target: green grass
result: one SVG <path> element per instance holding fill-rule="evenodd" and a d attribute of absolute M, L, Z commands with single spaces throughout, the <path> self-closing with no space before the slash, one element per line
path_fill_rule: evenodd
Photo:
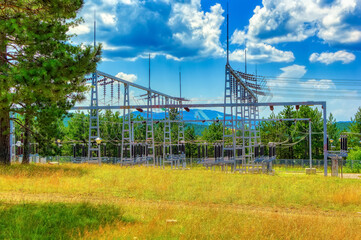
<path fill-rule="evenodd" d="M 112 223 L 112 222 L 122 220 L 123 212 L 120 208 L 110 205 L 94 205 L 87 203 L 66 204 L 64 203 L 36 203 L 8 204 L 0 203 L 0 239 L 66 239 L 78 237 L 86 230 L 98 229 L 100 226 Z"/>
<path fill-rule="evenodd" d="M 123 167 L 114 165 L 62 164 L 60 165 L 33 165 L 27 166 L 15 165 L 8 167 L 0 166 L 0 239 L 67 239 L 71 238 L 90 239 L 173 239 L 338 239 L 358 239 L 361 234 L 361 179 L 345 179 L 324 177 L 322 172 L 315 175 L 307 175 L 303 173 L 288 173 L 276 172 L 275 176 L 266 175 L 238 174 L 218 171 L 211 171 L 199 166 L 190 170 L 176 170 L 137 166 L 133 167 Z M 169 223 L 169 219 L 178 221 Z"/>

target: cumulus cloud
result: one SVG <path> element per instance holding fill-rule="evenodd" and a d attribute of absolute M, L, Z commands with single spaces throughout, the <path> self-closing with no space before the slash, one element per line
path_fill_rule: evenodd
<path fill-rule="evenodd" d="M 196 58 L 200 58 L 219 57 L 225 54 L 220 41 L 221 29 L 224 19 L 222 15 L 224 11 L 220 4 L 215 4 L 207 11 L 203 11 L 201 7 L 201 0 L 163 0 L 151 1 L 129 0 L 88 0 L 85 4 L 80 14 L 84 18 L 85 22 L 82 26 L 83 30 L 87 28 L 87 31 L 82 31 L 82 35 L 74 41 L 83 42 L 92 38 L 89 33 L 92 28 L 93 18 L 92 10 L 96 9 L 97 13 L 97 41 L 104 43 L 109 47 L 104 49 L 103 53 L 105 58 L 110 59 L 115 59 L 119 58 L 133 60 L 148 54 L 161 55 L 171 59 L 178 60 Z"/>
<path fill-rule="evenodd" d="M 332 80 L 324 79 L 318 80 L 312 79 L 305 82 L 301 82 L 300 84 L 301 86 L 302 87 L 306 89 L 325 90 L 331 89 L 335 89 L 335 85 Z"/>
<path fill-rule="evenodd" d="M 251 42 L 247 44 L 247 61 L 252 62 L 262 63 L 263 62 L 290 62 L 294 61 L 295 58 L 292 51 L 284 51 L 277 49 L 274 47 L 268 44 L 262 43 Z M 245 53 L 244 49 L 237 49 L 230 54 L 230 59 L 234 61 L 244 62 L 245 60 Z"/>
<path fill-rule="evenodd" d="M 200 1 L 194 1 L 197 2 L 196 6 L 193 4 L 176 3 L 172 8 L 171 16 L 168 23 L 173 32 L 172 36 L 175 41 L 180 43 L 184 46 L 191 48 L 195 46 L 204 46 L 199 51 L 200 55 L 207 56 L 213 56 L 217 57 L 225 55 L 219 39 L 221 34 L 221 30 L 220 28 L 224 20 L 223 13 L 224 12 L 220 4 L 216 4 L 210 8 L 210 12 L 206 13 L 199 11 L 200 5 Z M 184 31 L 184 27 L 186 27 L 189 31 Z"/>
<path fill-rule="evenodd" d="M 138 78 L 137 75 L 133 74 L 127 74 L 123 72 L 118 72 L 120 73 L 116 74 L 116 77 L 130 82 L 135 82 L 137 79 Z"/>
<path fill-rule="evenodd" d="M 268 81 L 268 85 L 271 89 L 277 87 L 284 87 L 288 85 L 293 82 L 288 81 L 291 79 L 294 83 L 298 83 L 299 79 L 303 77 L 305 75 L 307 71 L 305 66 L 301 65 L 293 64 L 293 65 L 281 68 L 282 73 L 275 79 L 274 80 L 270 80 Z"/>
<path fill-rule="evenodd" d="M 80 25 L 70 28 L 68 32 L 70 34 L 82 35 L 90 33 L 90 27 L 88 25 L 84 24 L 80 24 Z"/>
<path fill-rule="evenodd" d="M 289 66 L 281 68 L 282 72 L 283 71 L 279 76 L 281 78 L 302 78 L 305 74 L 307 71 L 305 66 L 301 65 L 294 64 L 294 65 Z"/>
<path fill-rule="evenodd" d="M 248 39 L 256 39 L 261 40 L 269 44 L 273 44 L 283 42 L 297 42 L 302 41 L 312 36 L 316 36 L 326 42 L 334 44 L 356 44 L 361 42 L 361 29 L 359 23 L 359 16 L 361 13 L 361 1 L 357 0 L 339 0 L 335 1 L 321 0 L 307 0 L 299 1 L 277 0 L 262 0 L 262 6 L 257 6 L 254 10 L 254 14 L 249 21 L 247 36 Z"/>
<path fill-rule="evenodd" d="M 345 64 L 349 63 L 355 60 L 356 59 L 355 55 L 346 51 L 342 50 L 341 50 L 334 53 L 330 52 L 324 52 L 320 54 L 318 53 L 312 53 L 309 58 L 310 62 L 319 62 L 323 63 L 327 65 L 331 64 L 337 61 L 339 61 Z"/>
<path fill-rule="evenodd" d="M 101 12 L 100 17 L 102 21 L 105 25 L 115 25 L 115 24 L 117 20 L 116 21 L 116 16 L 112 14 L 106 13 L 102 13 Z"/>

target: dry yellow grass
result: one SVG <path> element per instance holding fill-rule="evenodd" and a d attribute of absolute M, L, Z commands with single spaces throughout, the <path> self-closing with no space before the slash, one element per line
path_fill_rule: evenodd
<path fill-rule="evenodd" d="M 113 204 L 121 206 L 125 213 L 125 218 L 130 219 L 129 223 L 119 222 L 109 226 L 104 226 L 96 231 L 87 232 L 80 238 L 105 239 L 242 239 L 246 238 L 253 239 L 361 239 L 361 181 L 357 179 L 341 179 L 318 176 L 314 176 L 282 174 L 274 176 L 262 175 L 244 175 L 195 169 L 187 171 L 141 167 L 130 168 L 106 165 L 101 166 L 89 165 L 63 165 L 61 166 L 32 166 L 26 169 L 20 166 L 13 166 L 9 169 L 0 169 L 0 201 L 9 202 L 90 202 L 96 204 Z"/>

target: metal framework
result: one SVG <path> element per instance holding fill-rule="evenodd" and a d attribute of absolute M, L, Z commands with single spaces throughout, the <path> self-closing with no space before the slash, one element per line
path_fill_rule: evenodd
<path fill-rule="evenodd" d="M 15 150 L 16 145 L 15 144 L 15 130 L 14 121 L 12 119 L 14 118 L 14 114 L 12 113 L 10 113 L 10 144 L 10 160 L 11 162 L 15 162 L 16 159 L 15 158 L 16 155 Z"/>
<path fill-rule="evenodd" d="M 223 144 L 226 145 L 222 152 L 222 157 L 224 157 L 224 151 L 232 151 L 232 159 L 235 170 L 243 172 L 247 171 L 246 166 L 250 164 L 254 165 L 254 148 L 260 141 L 259 118 L 259 107 L 254 103 L 258 103 L 258 94 L 265 96 L 270 93 L 268 88 L 265 83 L 265 79 L 257 76 L 236 71 L 227 62 L 226 69 L 224 109 L 223 132 Z M 239 105 L 245 103 L 248 105 Z M 236 169 L 238 164 L 240 168 Z M 237 104 L 234 107 L 233 103 Z M 232 104 L 229 106 L 226 104 Z"/>
<path fill-rule="evenodd" d="M 223 104 L 225 103 L 202 104 L 195 104 L 183 103 L 182 107 L 191 109 L 192 108 L 217 108 L 234 107 L 255 106 L 262 107 L 291 106 L 300 106 L 304 105 L 309 106 L 321 106 L 323 110 L 323 130 L 324 160 L 324 175 L 327 176 L 327 153 L 328 155 L 327 146 L 327 120 L 326 101 L 305 101 L 303 102 L 278 102 L 246 103 L 231 103 Z M 147 108 L 147 105 L 133 105 L 129 106 L 101 106 L 102 109 L 116 110 L 123 109 L 138 109 Z M 179 104 L 172 104 L 166 105 L 164 103 L 160 104 L 149 106 L 150 109 L 175 108 L 179 108 Z M 74 107 L 73 110 L 90 110 L 95 108 L 86 106 L 87 107 Z M 255 120 L 254 118 L 249 120 Z"/>
<path fill-rule="evenodd" d="M 183 102 L 186 100 L 181 97 L 181 73 L 179 74 L 180 86 L 180 98 L 173 97 L 151 89 L 150 86 L 150 66 L 149 69 L 149 88 L 127 81 L 99 71 L 93 74 L 92 80 L 91 101 L 90 107 L 83 107 L 73 108 L 73 110 L 90 110 L 89 140 L 88 160 L 92 157 L 95 151 L 100 164 L 100 146 L 94 147 L 94 140 L 99 137 L 99 117 L 98 113 L 100 109 L 123 109 L 122 143 L 121 148 L 121 163 L 128 162 L 130 163 L 137 162 L 137 157 L 134 153 L 139 151 L 134 144 L 134 124 L 131 120 L 131 110 L 137 110 L 143 113 L 143 109 L 147 109 L 146 120 L 146 137 L 145 141 L 146 149 L 146 156 L 151 155 L 146 161 L 151 160 L 155 161 L 154 131 L 153 116 L 153 109 L 164 109 L 163 165 L 165 160 L 173 164 L 173 160 L 179 162 L 179 158 L 173 156 L 173 149 L 172 135 L 171 131 L 173 119 L 171 119 L 173 110 L 178 110 L 179 114 L 178 124 L 178 138 L 177 145 L 184 143 L 184 132 L 183 109 L 220 107 L 224 110 L 223 129 L 223 139 L 219 161 L 225 163 L 225 152 L 227 152 L 229 158 L 226 164 L 231 164 L 234 171 L 245 172 L 256 165 L 256 158 L 255 149 L 260 142 L 259 117 L 259 106 L 268 106 L 307 105 L 321 105 L 323 109 L 324 125 L 324 145 L 325 175 L 327 175 L 327 145 L 326 102 L 297 102 L 275 103 L 259 103 L 258 96 L 270 96 L 270 91 L 267 86 L 265 78 L 239 71 L 234 70 L 229 63 L 229 25 L 228 2 L 227 3 L 227 62 L 225 68 L 225 92 L 223 104 L 188 104 Z M 124 99 L 123 106 L 110 106 L 106 106 L 106 85 L 111 83 L 111 105 L 113 105 L 113 83 L 118 81 L 118 101 L 120 105 L 120 96 L 119 83 L 124 84 Z M 145 95 L 147 100 L 146 105 L 130 105 L 130 87 L 134 87 L 141 90 L 146 91 Z M 98 90 L 98 81 L 104 86 L 104 106 L 99 107 Z M 143 157 L 143 149 L 140 156 Z M 149 56 L 149 67 L 150 65 L 150 54 Z M 98 76 L 104 78 L 99 80 Z"/>
<path fill-rule="evenodd" d="M 91 117 L 95 119 L 100 119 L 96 114 L 100 109 L 111 109 L 106 105 L 106 86 L 111 84 L 111 90 L 113 89 L 113 84 L 118 82 L 118 103 L 120 99 L 120 89 L 119 84 L 124 84 L 124 89 L 123 102 L 122 106 L 117 106 L 116 109 L 123 109 L 123 117 L 120 164 L 134 164 L 147 161 L 148 162 L 155 159 L 154 130 L 154 125 L 153 112 L 154 106 L 163 106 L 166 121 L 164 123 L 164 138 L 163 151 L 164 157 L 172 158 L 174 154 L 172 151 L 171 120 L 171 110 L 170 105 L 177 105 L 176 109 L 181 109 L 183 101 L 187 101 L 186 99 L 179 97 L 174 97 L 155 90 L 151 89 L 149 83 L 149 88 L 130 82 L 103 72 L 97 71 L 95 81 L 93 76 L 92 81 L 92 103 L 89 109 L 91 113 Z M 146 158 L 141 154 L 135 153 L 134 126 L 135 122 L 131 121 L 131 116 L 132 110 L 137 110 L 143 112 L 143 109 L 146 109 L 146 127 L 145 152 Z M 145 97 L 147 103 L 143 107 L 134 109 L 129 105 L 131 104 L 130 87 L 145 91 L 147 93 L 139 97 Z M 178 143 L 184 141 L 184 123 L 180 120 L 178 128 Z M 98 101 L 98 85 L 103 86 L 104 94 L 104 106 L 99 106 Z M 93 144 L 95 139 L 100 137 L 99 132 L 97 134 L 93 134 L 89 140 Z M 89 128 L 89 133 L 93 133 L 90 131 L 96 127 L 97 125 L 99 130 L 99 122 L 98 125 L 93 124 Z M 73 110 L 84 110 L 88 107 L 79 107 L 77 108 L 73 108 Z M 183 120 L 183 115 L 182 111 L 179 111 L 179 118 Z M 114 96 L 113 91 L 111 91 L 111 103 Z M 97 146 L 99 150 L 97 156 L 100 156 L 100 146 Z M 95 151 L 95 147 L 90 150 Z"/>
<path fill-rule="evenodd" d="M 98 78 L 97 73 L 93 73 L 92 78 L 91 98 L 90 102 L 91 108 L 89 116 L 89 130 L 88 151 L 88 161 L 91 162 L 95 160 L 97 160 L 100 165 L 101 163 L 101 158 L 100 145 L 96 143 L 96 140 L 99 139 L 100 135 L 99 122 L 98 90 Z"/>

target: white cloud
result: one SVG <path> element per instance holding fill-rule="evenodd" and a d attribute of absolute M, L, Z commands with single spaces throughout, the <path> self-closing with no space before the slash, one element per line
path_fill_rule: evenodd
<path fill-rule="evenodd" d="M 284 72 L 279 75 L 280 78 L 302 78 L 305 74 L 307 71 L 305 66 L 301 65 L 294 64 L 294 65 L 289 66 L 281 68 L 281 70 Z"/>
<path fill-rule="evenodd" d="M 236 44 L 241 45 L 245 44 L 246 40 L 246 38 L 247 36 L 245 31 L 243 31 L 236 29 L 232 36 L 231 35 L 231 40 L 229 41 L 233 44 Z"/>
<path fill-rule="evenodd" d="M 220 4 L 216 4 L 210 8 L 210 12 L 206 12 L 200 11 L 200 0 L 192 1 L 192 4 L 180 3 L 173 4 L 171 15 L 169 19 L 168 24 L 173 31 L 172 37 L 175 41 L 180 42 L 183 46 L 187 46 L 190 48 L 199 48 L 199 54 L 205 57 L 210 56 L 217 57 L 224 56 L 224 50 L 221 45 L 220 40 L 221 30 L 220 28 L 224 20 L 223 13 L 224 12 Z M 183 31 L 185 26 L 189 31 Z"/>
<path fill-rule="evenodd" d="M 107 13 L 101 13 L 100 16 L 102 20 L 102 22 L 106 25 L 115 25 L 117 20 L 115 15 Z"/>
<path fill-rule="evenodd" d="M 247 61 L 252 62 L 290 62 L 294 61 L 295 57 L 291 51 L 284 51 L 277 49 L 269 44 L 252 42 L 247 44 Z M 230 54 L 230 59 L 234 61 L 244 62 L 245 58 L 244 53 L 245 55 L 244 49 L 237 49 Z"/>
<path fill-rule="evenodd" d="M 112 5 L 113 6 L 117 4 L 123 4 L 130 5 L 138 3 L 138 0 L 102 0 L 102 2 L 108 5 Z"/>
<path fill-rule="evenodd" d="M 284 67 L 280 69 L 282 72 L 276 79 L 268 81 L 268 85 L 271 89 L 271 90 L 277 87 L 284 87 L 292 83 L 290 80 L 294 81 L 292 82 L 296 84 L 299 80 L 299 79 L 303 77 L 307 71 L 305 66 L 295 64 L 290 66 Z"/>
<path fill-rule="evenodd" d="M 299 42 L 316 35 L 321 39 L 330 43 L 340 43 L 342 44 L 357 43 L 361 41 L 361 32 L 358 21 L 349 21 L 349 17 L 357 17 L 360 13 L 360 0 L 338 0 L 334 1 L 312 0 L 293 1 L 285 0 L 262 0 L 262 6 L 257 6 L 254 10 L 254 14 L 249 21 L 247 36 L 248 39 L 261 39 L 265 42 L 271 44 L 283 42 Z"/>
<path fill-rule="evenodd" d="M 332 80 L 324 79 L 318 80 L 312 79 L 305 82 L 301 82 L 300 85 L 304 88 L 310 90 L 314 89 L 315 90 L 325 90 L 334 89 L 336 88 L 335 85 Z"/>
<path fill-rule="evenodd" d="M 116 74 L 116 78 L 117 77 L 130 82 L 135 82 L 137 79 L 137 75 L 133 74 L 127 74 L 122 72 L 118 72 L 120 73 Z"/>
<path fill-rule="evenodd" d="M 247 35 L 244 31 L 236 30 L 231 38 L 231 43 L 238 45 L 247 45 L 247 61 L 252 62 L 293 62 L 295 58 L 292 51 L 284 51 L 280 50 L 269 44 L 264 43 L 260 42 L 256 39 L 248 39 Z M 244 49 L 237 49 L 230 54 L 230 59 L 234 61 L 244 62 L 245 58 L 244 53 Z"/>
<path fill-rule="evenodd" d="M 328 65 L 337 61 L 341 61 L 344 64 L 350 63 L 356 59 L 355 55 L 346 51 L 342 50 L 334 53 L 328 52 L 324 52 L 320 54 L 318 53 L 312 53 L 309 59 L 311 63 L 312 62 L 320 62 Z"/>
<path fill-rule="evenodd" d="M 220 4 L 214 3 L 209 10 L 202 10 L 201 0 L 154 0 L 150 1 L 130 0 L 87 0 L 80 14 L 88 24 L 87 31 L 80 31 L 84 33 L 90 33 L 94 19 L 93 10 L 96 9 L 97 25 L 97 38 L 99 42 L 105 43 L 103 51 L 104 57 L 112 59 L 123 58 L 131 61 L 137 59 L 150 52 L 157 56 L 164 56 L 169 59 L 177 60 L 203 58 L 223 57 L 225 52 L 220 41 L 221 32 L 221 28 L 224 21 L 223 10 Z M 77 42 L 83 42 L 91 36 L 89 34 L 73 40 Z"/>
<path fill-rule="evenodd" d="M 86 34 L 90 32 L 90 27 L 85 24 L 80 24 L 80 25 L 73 27 L 70 28 L 68 32 L 68 34 L 72 34 L 81 35 Z"/>

